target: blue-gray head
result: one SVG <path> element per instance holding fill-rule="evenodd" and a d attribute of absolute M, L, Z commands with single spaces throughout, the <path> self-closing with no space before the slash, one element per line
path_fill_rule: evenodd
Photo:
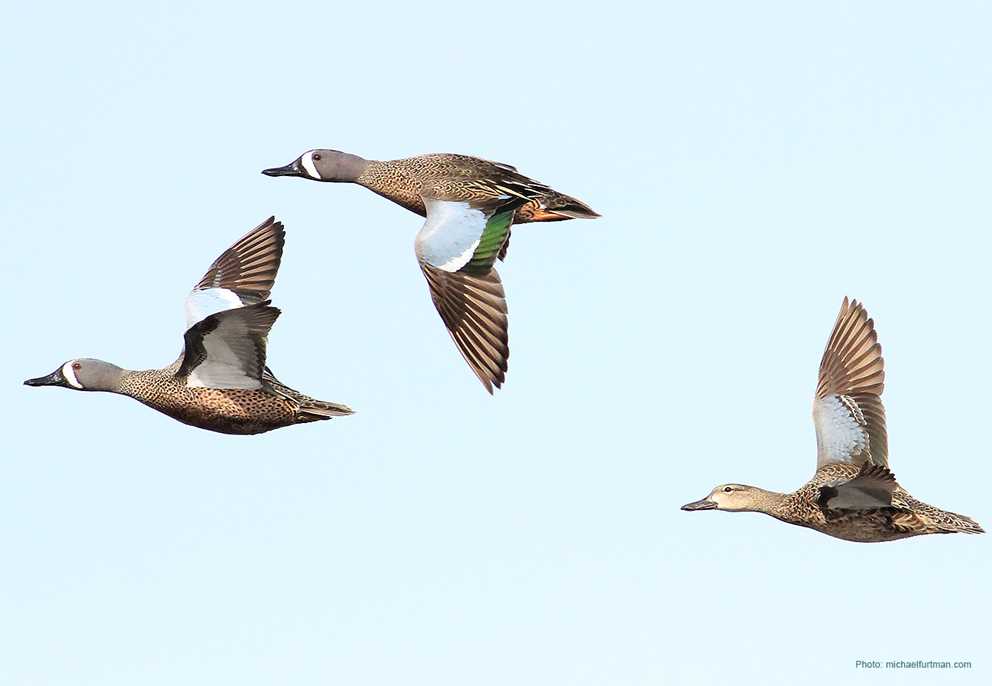
<path fill-rule="evenodd" d="M 304 153 L 290 164 L 280 167 L 266 169 L 261 172 L 268 176 L 292 176 L 327 182 L 353 182 L 357 180 L 370 162 L 358 156 L 336 150 L 324 149 L 313 149 Z"/>
<path fill-rule="evenodd" d="M 26 380 L 24 384 L 30 386 L 59 386 L 75 390 L 94 391 L 106 391 L 115 392 L 119 391 L 123 370 L 115 365 L 96 359 L 80 358 L 67 361 L 49 375 Z"/>

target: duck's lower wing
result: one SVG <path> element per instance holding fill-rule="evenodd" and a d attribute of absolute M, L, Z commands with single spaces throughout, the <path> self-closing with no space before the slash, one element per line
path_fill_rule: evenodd
<path fill-rule="evenodd" d="M 937 508 L 914 498 L 899 487 L 893 474 L 885 467 L 866 463 L 854 478 L 824 484 L 820 487 L 817 502 L 830 528 L 847 530 L 851 535 L 846 537 L 864 536 L 863 540 L 887 540 L 925 534 L 956 533 L 984 533 L 982 527 L 969 517 Z"/>
<path fill-rule="evenodd" d="M 820 487 L 817 502 L 827 518 L 848 511 L 861 511 L 893 507 L 893 494 L 898 486 L 894 474 L 885 467 L 865 463 L 857 475 L 852 479 L 829 482 Z"/>
<path fill-rule="evenodd" d="M 507 329 L 508 323 L 505 295 L 499 276 L 493 266 L 508 238 L 515 212 L 527 199 L 507 192 L 505 196 L 464 201 L 440 199 L 425 193 L 424 198 L 427 209 L 427 219 L 415 242 L 416 256 L 429 286 L 432 300 L 459 351 L 489 393 L 504 383 L 509 353 Z"/>
<path fill-rule="evenodd" d="M 508 367 L 508 315 L 504 291 L 498 274 L 493 268 L 480 276 L 464 272 L 448 272 L 421 262 L 421 267 L 428 283 L 433 302 L 460 353 L 489 392 L 503 384 Z"/>

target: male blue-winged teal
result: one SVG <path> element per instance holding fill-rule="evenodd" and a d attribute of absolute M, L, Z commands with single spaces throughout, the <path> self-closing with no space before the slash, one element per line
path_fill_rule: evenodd
<path fill-rule="evenodd" d="M 271 306 L 268 298 L 280 264 L 284 243 L 283 225 L 271 217 L 219 256 L 186 299 L 187 329 L 184 338 L 184 350 L 174 363 L 162 369 L 132 371 L 95 359 L 72 359 L 48 375 L 23 382 L 30 386 L 58 386 L 81 391 L 103 391 L 125 395 L 188 425 L 228 434 L 255 434 L 286 426 L 351 414 L 348 406 L 312 399 L 279 382 L 266 365 L 266 336 L 281 311 Z"/>
<path fill-rule="evenodd" d="M 263 170 L 268 176 L 294 176 L 318 181 L 357 183 L 427 219 L 416 240 L 416 253 L 435 305 L 463 357 L 489 392 L 503 384 L 509 356 L 505 294 L 494 262 L 505 257 L 512 224 L 598 217 L 597 213 L 582 202 L 520 174 L 513 166 L 458 154 L 432 154 L 392 161 L 375 161 L 334 150 L 318 149 L 308 151 L 287 166 Z"/>
<path fill-rule="evenodd" d="M 927 534 L 950 533 L 985 533 L 979 524 L 965 516 L 941 510 L 914 498 L 900 486 L 888 468 L 885 414 L 881 399 L 884 383 L 884 364 L 874 325 L 862 305 L 845 298 L 820 364 L 819 378 L 812 409 L 817 441 L 817 469 L 812 479 L 793 493 L 783 494 L 741 484 L 719 484 L 706 498 L 682 506 L 686 511 L 711 510 L 761 512 L 787 523 L 807 527 L 838 538 L 859 542 L 881 542 Z"/>

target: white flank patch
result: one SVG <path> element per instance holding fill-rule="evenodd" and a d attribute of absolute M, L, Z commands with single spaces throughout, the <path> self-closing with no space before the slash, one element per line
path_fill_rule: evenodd
<path fill-rule="evenodd" d="M 454 272 L 465 266 L 470 260 L 480 241 L 486 225 L 487 218 L 482 211 L 471 207 L 467 202 L 441 200 L 424 198 L 428 218 L 416 239 L 416 250 L 418 257 L 430 264 L 445 271 Z"/>
<path fill-rule="evenodd" d="M 316 168 L 312 158 L 314 153 L 313 151 L 309 151 L 301 157 L 301 163 L 305 170 L 313 179 L 320 180 L 322 179 Z"/>
<path fill-rule="evenodd" d="M 813 415 L 816 432 L 818 455 L 818 464 L 829 462 L 851 462 L 853 457 L 864 452 L 868 446 L 868 433 L 852 414 L 843 399 L 835 394 L 823 399 L 819 399 L 814 402 Z"/>
<path fill-rule="evenodd" d="M 63 375 L 72 387 L 81 390 L 85 387 L 81 384 L 78 380 L 72 367 L 72 362 L 68 362 L 63 365 L 62 370 Z"/>

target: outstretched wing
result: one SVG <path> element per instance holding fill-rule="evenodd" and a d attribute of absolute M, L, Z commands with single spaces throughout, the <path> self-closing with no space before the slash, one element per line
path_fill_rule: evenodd
<path fill-rule="evenodd" d="M 892 507 L 892 496 L 898 485 L 894 476 L 886 467 L 868 463 L 864 463 L 858 475 L 851 479 L 827 484 L 820 487 L 817 501 L 822 509 L 834 512 Z"/>
<path fill-rule="evenodd" d="M 211 314 L 260 302 L 268 299 L 280 265 L 285 239 L 285 232 L 282 224 L 271 217 L 242 238 L 217 258 L 187 298 L 186 303 L 187 329 Z"/>
<path fill-rule="evenodd" d="M 521 196 L 508 194 L 495 198 L 464 200 L 449 200 L 425 193 L 424 198 L 428 218 L 417 236 L 415 247 L 418 261 L 427 280 L 433 301 L 459 351 L 477 376 L 490 393 L 504 381 L 509 353 L 507 327 L 507 309 L 502 285 L 493 265 L 508 237 L 514 213 L 527 199 Z"/>
<path fill-rule="evenodd" d="M 225 310 L 208 316 L 188 329 L 185 335 L 185 348 L 181 365 L 176 373 L 176 377 L 185 378 L 187 386 L 223 389 L 257 389 L 262 387 L 262 376 L 265 369 L 267 334 L 280 313 L 278 309 L 270 306 L 268 300 L 256 304 Z"/>
<path fill-rule="evenodd" d="M 845 298 L 828 342 L 820 365 L 819 378 L 813 405 L 813 416 L 817 440 L 817 466 L 838 462 L 887 466 L 887 440 L 884 409 L 881 398 L 884 386 L 884 363 L 873 322 L 862 305 L 856 301 L 850 302 Z"/>

